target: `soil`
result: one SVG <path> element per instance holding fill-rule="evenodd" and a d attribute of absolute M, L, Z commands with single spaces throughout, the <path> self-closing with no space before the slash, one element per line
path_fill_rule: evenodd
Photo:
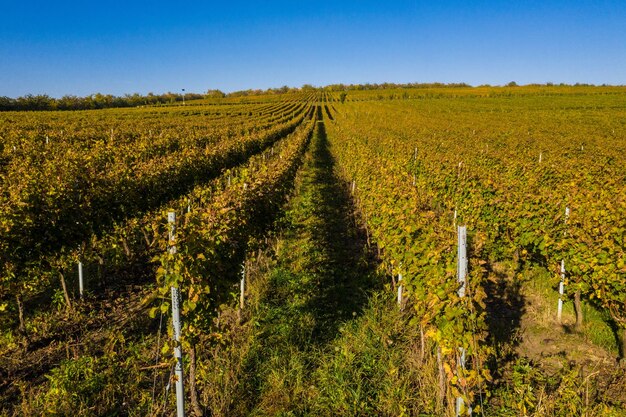
<path fill-rule="evenodd" d="M 550 304 L 553 300 L 548 300 L 545 295 L 531 285 L 532 274 L 515 273 L 514 269 L 502 264 L 492 264 L 489 273 L 488 283 L 485 288 L 487 295 L 487 320 L 492 341 L 502 362 L 510 364 L 519 358 L 526 358 L 546 376 L 556 375 L 565 369 L 578 369 L 582 382 L 594 382 L 598 394 L 606 401 L 614 403 L 626 403 L 626 370 L 618 365 L 617 354 L 592 342 L 589 337 L 589 333 L 593 327 L 593 322 L 586 321 L 581 332 L 575 330 L 576 314 L 564 312 L 561 324 L 556 317 L 556 307 Z M 509 378 L 507 366 L 499 366 L 495 373 L 503 382 Z"/>

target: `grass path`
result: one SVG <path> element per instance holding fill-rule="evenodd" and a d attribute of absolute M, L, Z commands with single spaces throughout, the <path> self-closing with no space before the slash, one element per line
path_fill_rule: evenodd
<path fill-rule="evenodd" d="M 337 337 L 342 325 L 360 315 L 370 292 L 379 282 L 375 276 L 375 265 L 367 250 L 363 233 L 356 227 L 351 214 L 353 210 L 347 187 L 335 176 L 333 159 L 330 153 L 323 122 L 319 122 L 296 186 L 296 193 L 289 203 L 284 221 L 284 232 L 279 244 L 277 264 L 269 274 L 265 299 L 260 303 L 255 319 L 259 325 L 245 364 L 247 413 L 254 415 L 308 414 L 307 408 L 311 398 L 319 394 L 311 379 L 331 341 Z"/>
<path fill-rule="evenodd" d="M 406 317 L 398 311 L 391 288 L 384 288 L 373 248 L 368 248 L 366 234 L 355 216 L 348 185 L 337 176 L 330 146 L 323 122 L 319 122 L 303 165 L 296 180 L 295 192 L 286 208 L 273 256 L 264 256 L 259 266 L 252 269 L 244 321 L 238 324 L 238 313 L 231 307 L 223 309 L 220 320 L 225 342 L 210 352 L 205 373 L 211 379 L 204 393 L 204 401 L 215 416 L 355 416 L 442 415 L 443 410 L 437 400 L 436 358 L 421 351 L 416 326 L 406 326 Z"/>

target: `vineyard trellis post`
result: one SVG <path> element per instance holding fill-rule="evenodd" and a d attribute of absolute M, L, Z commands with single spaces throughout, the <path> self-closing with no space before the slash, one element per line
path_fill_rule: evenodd
<path fill-rule="evenodd" d="M 402 281 L 403 277 L 401 271 L 398 275 L 398 279 L 397 298 L 397 302 L 400 309 L 402 309 L 402 302 L 403 290 Z"/>
<path fill-rule="evenodd" d="M 84 280 L 83 269 L 83 265 L 81 260 L 79 260 L 78 265 L 78 269 L 79 289 L 79 295 L 82 300 L 84 293 Z"/>
<path fill-rule="evenodd" d="M 458 226 L 458 241 L 457 274 L 458 284 L 459 282 L 458 296 L 462 298 L 465 296 L 466 289 L 466 285 L 467 265 L 468 265 L 466 248 L 467 232 L 466 226 Z"/>
<path fill-rule="evenodd" d="M 244 309 L 245 295 L 245 283 L 246 273 L 245 260 L 242 264 L 241 270 L 240 289 L 240 309 L 242 310 Z"/>
<path fill-rule="evenodd" d="M 457 273 L 457 277 L 459 285 L 458 294 L 459 298 L 464 298 L 466 294 L 466 283 L 468 266 L 467 253 L 467 230 L 466 226 L 458 226 L 457 233 L 458 240 Z M 458 368 L 465 371 L 466 351 L 464 347 L 459 347 Z M 456 399 L 455 406 L 456 416 L 459 417 L 465 405 L 463 397 L 459 396 Z M 470 406 L 469 411 L 470 416 L 472 411 Z"/>
<path fill-rule="evenodd" d="M 181 340 L 180 298 L 181 300 L 180 291 L 178 286 L 171 286 L 172 312 L 172 319 L 174 343 L 174 355 L 176 362 L 175 366 L 176 388 L 177 410 L 177 417 L 185 417 L 184 400 L 183 369 L 182 348 L 180 338 Z M 176 217 L 175 212 L 168 212 L 169 240 L 169 253 L 172 255 L 176 254 L 177 250 L 175 243 L 176 237 L 176 224 L 175 226 Z"/>
<path fill-rule="evenodd" d="M 557 310 L 557 318 L 560 323 L 562 319 L 563 298 L 564 294 L 565 268 L 565 264 L 564 260 L 561 260 L 560 272 L 561 278 L 559 285 L 559 296 Z"/>
<path fill-rule="evenodd" d="M 562 320 L 562 313 L 564 293 L 565 277 L 565 263 L 563 259 L 561 260 L 560 271 L 559 294 L 557 309 L 557 319 L 560 324 Z M 566 206 L 565 211 L 564 221 L 566 228 L 563 233 L 567 237 L 567 224 L 569 219 L 570 213 L 570 208 Z"/>
<path fill-rule="evenodd" d="M 457 349 L 459 350 L 458 357 L 458 361 L 457 365 L 460 369 L 465 370 L 466 358 L 466 351 L 462 346 Z M 460 396 L 456 398 L 455 409 L 457 417 L 461 416 L 462 411 L 464 407 L 464 399 Z M 469 410 L 471 416 L 471 407 Z"/>

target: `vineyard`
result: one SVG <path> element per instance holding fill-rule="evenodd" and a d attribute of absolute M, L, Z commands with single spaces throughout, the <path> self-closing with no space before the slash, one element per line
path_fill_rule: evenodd
<path fill-rule="evenodd" d="M 618 87 L 557 86 L 435 87 L 333 91 L 323 89 L 274 95 L 192 100 L 183 105 L 72 111 L 0 112 L 0 415 L 175 415 L 183 410 L 189 415 L 556 416 L 626 416 L 626 89 Z"/>

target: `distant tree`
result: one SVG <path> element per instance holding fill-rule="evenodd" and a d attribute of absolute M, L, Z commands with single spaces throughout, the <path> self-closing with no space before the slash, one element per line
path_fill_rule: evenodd
<path fill-rule="evenodd" d="M 509 87 L 516 87 L 519 85 L 514 81 L 509 82 L 506 86 Z"/>
<path fill-rule="evenodd" d="M 218 89 L 210 89 L 204 94 L 205 98 L 223 98 L 227 95 L 225 93 Z"/>
<path fill-rule="evenodd" d="M 5 96 L 1 96 L 3 97 L 0 97 L 0 111 L 4 111 L 13 110 L 15 106 L 15 100 Z"/>

